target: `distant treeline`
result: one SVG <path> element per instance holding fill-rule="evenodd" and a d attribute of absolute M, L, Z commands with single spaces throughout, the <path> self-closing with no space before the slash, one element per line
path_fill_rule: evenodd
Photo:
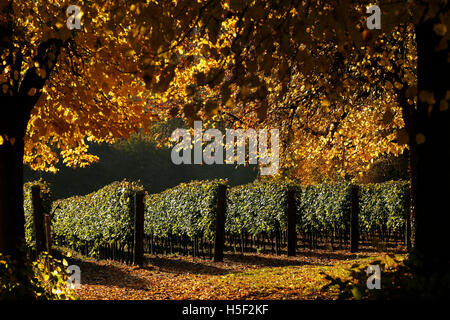
<path fill-rule="evenodd" d="M 60 171 L 56 174 L 36 172 L 26 168 L 24 173 L 25 177 L 25 182 L 32 181 L 42 178 L 52 185 L 53 196 L 57 199 L 70 197 L 76 195 L 83 195 L 97 190 L 115 181 L 126 179 L 130 181 L 136 181 L 140 180 L 146 191 L 150 193 L 157 193 L 182 183 L 197 180 L 227 179 L 229 184 L 233 186 L 248 183 L 254 180 L 258 174 L 256 166 L 245 167 L 232 165 L 173 165 L 170 155 L 171 149 L 165 148 L 157 148 L 154 143 L 138 139 L 130 143 L 120 143 L 116 145 L 90 145 L 91 152 L 100 157 L 99 161 L 86 168 L 71 169 L 63 165 L 59 166 Z"/>

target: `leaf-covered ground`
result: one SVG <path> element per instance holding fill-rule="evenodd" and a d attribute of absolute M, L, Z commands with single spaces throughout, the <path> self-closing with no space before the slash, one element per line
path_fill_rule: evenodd
<path fill-rule="evenodd" d="M 300 252 L 297 257 L 278 256 L 266 254 L 226 254 L 223 263 L 215 263 L 209 260 L 183 256 L 147 256 L 146 266 L 142 269 L 112 261 L 97 261 L 76 256 L 71 263 L 80 265 L 82 273 L 82 287 L 76 291 L 80 299 L 136 300 L 141 299 L 150 299 L 155 300 L 170 299 L 174 300 L 181 299 L 191 300 L 200 299 L 210 300 L 217 299 L 336 299 L 338 293 L 337 288 L 322 292 L 321 287 L 327 283 L 324 273 L 346 277 L 346 268 L 357 262 L 369 265 L 370 261 L 381 255 L 377 253 L 367 253 L 352 254 L 345 251 L 325 251 L 318 250 Z"/>

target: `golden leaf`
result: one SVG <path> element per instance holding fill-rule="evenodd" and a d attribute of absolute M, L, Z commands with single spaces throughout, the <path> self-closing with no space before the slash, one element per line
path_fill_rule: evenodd
<path fill-rule="evenodd" d="M 383 115 L 382 122 L 386 125 L 390 124 L 393 120 L 395 115 L 392 110 L 391 108 L 388 108 Z"/>
<path fill-rule="evenodd" d="M 408 87 L 406 90 L 405 94 L 407 98 L 411 98 L 416 96 L 417 94 L 417 87 Z"/>
<path fill-rule="evenodd" d="M 431 105 L 436 103 L 434 96 L 434 93 L 424 90 L 423 90 L 419 92 L 419 100 L 422 102 L 427 103 Z"/>
<path fill-rule="evenodd" d="M 435 24 L 433 27 L 433 31 L 440 36 L 444 36 L 447 32 L 447 26 L 445 24 L 439 23 L 440 24 Z"/>
<path fill-rule="evenodd" d="M 205 104 L 205 110 L 208 115 L 213 115 L 217 114 L 218 110 L 218 106 L 217 102 L 209 100 Z"/>
<path fill-rule="evenodd" d="M 36 88 L 32 88 L 28 91 L 27 95 L 29 96 L 33 96 L 35 95 L 37 91 Z"/>
<path fill-rule="evenodd" d="M 423 144 L 426 140 L 426 138 L 424 134 L 420 133 L 419 132 L 416 136 L 416 140 L 417 144 Z"/>
<path fill-rule="evenodd" d="M 245 85 L 241 87 L 241 89 L 240 94 L 244 97 L 245 97 L 250 93 L 250 89 L 246 86 Z"/>
<path fill-rule="evenodd" d="M 331 104 L 329 100 L 327 99 L 322 99 L 321 102 L 321 106 L 326 108 L 330 106 Z"/>

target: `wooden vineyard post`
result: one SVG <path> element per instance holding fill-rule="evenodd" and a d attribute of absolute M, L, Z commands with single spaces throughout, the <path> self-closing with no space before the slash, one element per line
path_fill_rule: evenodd
<path fill-rule="evenodd" d="M 295 189 L 289 187 L 288 192 L 288 206 L 287 210 L 288 216 L 288 232 L 287 239 L 288 243 L 287 256 L 296 256 L 296 244 L 297 240 L 296 225 L 296 196 L 297 194 Z"/>
<path fill-rule="evenodd" d="M 350 224 L 350 252 L 357 252 L 359 245 L 359 201 L 360 189 L 358 185 L 351 185 L 351 201 Z"/>
<path fill-rule="evenodd" d="M 216 223 L 215 228 L 216 226 L 214 249 L 214 262 L 223 262 L 223 256 L 225 236 L 225 225 L 226 203 L 226 199 L 227 185 L 220 185 L 218 188 L 218 194 L 216 218 Z"/>
<path fill-rule="evenodd" d="M 46 248 L 47 252 L 51 255 L 52 253 L 52 247 L 51 228 L 51 219 L 49 214 L 45 214 L 44 218 L 45 224 L 46 242 Z"/>
<path fill-rule="evenodd" d="M 137 266 L 142 267 L 144 263 L 143 244 L 144 246 L 144 192 L 140 191 L 135 193 L 134 206 L 135 204 L 134 231 L 134 248 L 133 263 Z"/>
<path fill-rule="evenodd" d="M 45 245 L 45 235 L 44 216 L 42 200 L 40 193 L 40 186 L 35 185 L 31 187 L 32 197 L 33 220 L 34 226 L 34 231 L 36 246 L 36 255 L 38 255 L 46 250 Z"/>
<path fill-rule="evenodd" d="M 194 257 L 198 257 L 199 255 L 198 240 L 198 236 L 195 236 L 193 242 L 194 240 L 193 247 L 193 255 Z"/>
<path fill-rule="evenodd" d="M 276 222 L 275 233 L 275 249 L 276 255 L 280 255 L 281 253 L 281 235 L 280 226 L 278 222 Z"/>

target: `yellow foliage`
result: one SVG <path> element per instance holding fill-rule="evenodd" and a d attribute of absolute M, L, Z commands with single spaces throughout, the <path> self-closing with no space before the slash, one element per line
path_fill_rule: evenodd
<path fill-rule="evenodd" d="M 342 173 L 355 175 L 366 169 L 373 159 L 384 153 L 400 154 L 406 146 L 396 139 L 404 125 L 398 97 L 404 91 L 413 104 L 416 54 L 411 30 L 394 27 L 393 22 L 405 19 L 406 15 L 388 14 L 383 19 L 383 35 L 362 38 L 358 29 L 361 17 L 359 8 L 348 1 L 336 8 L 336 2 L 318 5 L 300 2 L 293 10 L 287 0 L 274 5 L 269 1 L 231 1 L 213 2 L 205 0 L 143 1 L 131 4 L 120 1 L 97 0 L 82 5 L 82 29 L 70 31 L 65 27 L 67 1 L 13 1 L 14 19 L 24 34 L 17 34 L 13 55 L 24 55 L 21 79 L 33 68 L 46 85 L 27 88 L 29 99 L 40 97 L 32 111 L 26 134 L 25 159 L 34 169 L 53 170 L 61 155 L 65 165 L 84 166 L 96 160 L 89 152 L 85 141 L 108 142 L 127 137 L 141 129 L 145 132 L 155 120 L 184 115 L 185 119 L 226 123 L 227 127 L 280 129 L 282 146 L 282 167 L 298 171 L 300 178 L 310 179 L 317 168 L 325 175 L 331 175 L 338 167 Z M 59 40 L 64 44 L 57 48 L 52 47 L 45 62 L 35 58 L 39 46 L 50 40 Z M 431 103 L 435 97 L 431 93 L 421 92 L 418 99 Z M 2 82 L 3 95 L 13 91 L 8 84 Z M 436 34 L 446 34 L 444 26 L 436 25 Z M 449 107 L 444 100 L 441 110 Z M 384 50 L 374 50 L 372 44 Z M 2 77 L 12 69 L 8 67 Z"/>

